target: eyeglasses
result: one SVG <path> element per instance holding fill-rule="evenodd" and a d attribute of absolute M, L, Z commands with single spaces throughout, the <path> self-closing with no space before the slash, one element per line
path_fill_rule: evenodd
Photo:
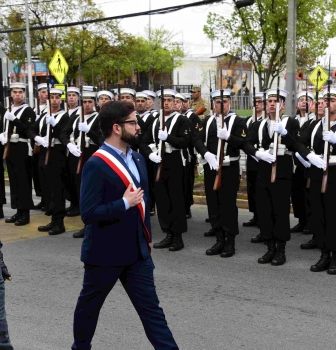
<path fill-rule="evenodd" d="M 117 124 L 124 124 L 126 123 L 133 124 L 134 127 L 138 125 L 138 123 L 139 125 L 138 120 L 124 120 L 126 121 L 122 121 Z"/>

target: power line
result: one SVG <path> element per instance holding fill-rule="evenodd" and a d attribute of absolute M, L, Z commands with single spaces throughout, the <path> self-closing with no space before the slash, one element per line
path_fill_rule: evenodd
<path fill-rule="evenodd" d="M 26 5 L 31 5 L 44 3 L 53 2 L 60 1 L 58 0 L 43 0 L 45 1 L 33 2 L 29 3 Z M 21 6 L 25 6 L 25 3 L 20 3 L 22 4 L 17 4 L 9 5 L 11 4 L 5 5 L 0 5 L 0 7 L 12 7 Z"/>
<path fill-rule="evenodd" d="M 141 16 L 161 14 L 165 14 L 181 10 L 187 8 L 205 5 L 209 5 L 209 4 L 222 2 L 222 0 L 205 0 L 197 2 L 163 8 L 135 13 L 123 15 L 116 16 L 83 21 L 75 22 L 60 24 L 49 25 L 36 27 L 31 27 L 30 30 L 32 31 L 49 29 L 53 28 L 68 27 L 86 24 L 98 23 L 100 22 L 113 20 L 120 19 L 136 17 Z M 26 28 L 21 28 L 17 29 L 6 30 L 0 31 L 0 34 L 9 33 L 21 32 L 26 31 Z"/>

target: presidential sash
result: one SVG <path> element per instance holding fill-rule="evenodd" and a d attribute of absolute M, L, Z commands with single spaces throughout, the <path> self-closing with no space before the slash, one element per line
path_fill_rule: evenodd
<path fill-rule="evenodd" d="M 121 162 L 114 156 L 108 152 L 100 149 L 92 155 L 101 158 L 120 178 L 123 182 L 127 189 L 131 182 L 133 187 L 132 186 L 131 192 L 137 189 L 137 188 L 129 172 Z M 150 239 L 150 234 L 145 224 L 145 203 L 143 199 L 137 206 L 139 210 L 142 221 L 146 239 L 149 251 L 151 254 Z"/>

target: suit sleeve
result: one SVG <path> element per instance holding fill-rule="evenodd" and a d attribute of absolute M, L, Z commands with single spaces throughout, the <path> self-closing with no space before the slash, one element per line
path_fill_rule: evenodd
<path fill-rule="evenodd" d="M 21 118 L 20 119 L 16 118 L 14 119 L 13 124 L 16 127 L 17 133 L 22 133 L 26 135 L 28 130 L 35 121 L 36 117 L 36 115 L 32 108 L 28 107 L 27 107 L 22 114 Z"/>
<path fill-rule="evenodd" d="M 94 122 L 89 131 L 87 134 L 87 135 L 95 144 L 100 146 L 103 142 L 103 138 L 99 125 L 99 121 L 98 117 L 97 117 Z"/>
<path fill-rule="evenodd" d="M 300 127 L 299 123 L 298 121 L 294 119 L 289 117 L 286 128 L 288 132 L 285 136 L 281 136 L 281 143 L 286 145 L 287 149 L 293 152 L 295 144 L 298 138 Z"/>
<path fill-rule="evenodd" d="M 204 143 L 205 143 L 206 132 L 206 128 L 207 122 L 209 118 L 207 118 L 203 120 L 198 132 L 195 138 L 195 147 L 198 153 L 200 153 L 203 158 L 204 156 L 204 154 L 209 151 L 208 150 Z"/>
<path fill-rule="evenodd" d="M 104 204 L 105 191 L 104 180 L 104 174 L 101 167 L 102 160 L 98 159 L 91 159 L 98 157 L 93 157 L 88 160 L 84 166 L 80 192 L 81 199 L 80 204 L 80 210 L 82 219 L 85 225 L 97 223 L 104 221 L 108 221 L 112 218 L 117 218 L 123 216 L 126 212 L 125 204 L 122 198 L 109 203 Z"/>
<path fill-rule="evenodd" d="M 243 151 L 248 155 L 252 155 L 254 156 L 257 150 L 254 145 L 259 143 L 258 137 L 258 133 L 259 127 L 261 122 L 256 122 L 252 124 L 252 125 L 249 129 L 248 133 L 243 146 Z"/>
<path fill-rule="evenodd" d="M 236 117 L 234 124 L 234 129 L 227 141 L 227 143 L 231 146 L 239 148 L 243 148 L 244 143 L 247 133 L 247 128 L 244 119 L 240 118 L 241 117 Z"/>
<path fill-rule="evenodd" d="M 183 116 L 179 116 L 180 121 L 176 135 L 170 135 L 169 133 L 166 142 L 167 142 L 174 147 L 180 149 L 187 148 L 189 144 L 191 137 L 191 133 L 189 121 L 186 117 Z"/>

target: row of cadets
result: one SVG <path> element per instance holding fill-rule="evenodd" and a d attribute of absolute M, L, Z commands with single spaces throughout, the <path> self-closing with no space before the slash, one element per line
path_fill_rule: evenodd
<path fill-rule="evenodd" d="M 295 155 L 293 155 L 294 163 L 294 170 L 292 182 L 291 199 L 294 213 L 294 217 L 298 219 L 298 224 L 291 228 L 291 233 L 295 233 L 300 232 L 309 233 L 311 230 L 309 219 L 311 214 L 309 198 L 309 190 L 306 185 L 307 183 L 307 171 L 305 167 Z M 296 96 L 297 98 L 297 103 L 298 113 L 295 118 L 300 123 L 300 133 L 301 135 L 304 131 L 316 118 L 315 114 L 310 111 L 314 100 L 314 94 L 309 91 L 299 91 Z"/>
<path fill-rule="evenodd" d="M 295 143 L 299 134 L 299 124 L 297 120 L 281 114 L 285 106 L 285 100 L 288 94 L 285 90 L 279 90 L 280 109 L 279 110 L 280 120 L 276 123 L 277 97 L 277 89 L 269 89 L 266 94 L 268 117 L 261 121 L 254 123 L 248 134 L 244 146 L 244 150 L 246 154 L 256 157 L 258 161 L 257 179 L 256 186 L 256 200 L 259 226 L 261 234 L 268 248 L 267 252 L 262 257 L 258 259 L 258 263 L 263 264 L 270 263 L 275 266 L 284 264 L 286 260 L 285 250 L 286 242 L 290 240 L 290 201 L 293 165 L 292 155 Z M 271 150 L 275 132 L 279 136 L 278 157 L 276 158 Z M 276 160 L 276 177 L 275 182 L 271 182 L 272 165 Z"/>
<path fill-rule="evenodd" d="M 25 95 L 26 83 L 15 82 L 10 84 L 11 94 L 13 101 L 10 113 L 8 108 L 4 116 L 3 131 L 0 135 L 0 141 L 2 145 L 6 145 L 10 137 L 10 144 L 6 146 L 11 148 L 9 153 L 6 162 L 10 184 L 10 190 L 11 208 L 17 210 L 16 214 L 5 220 L 6 223 L 15 223 L 16 226 L 27 225 L 30 221 L 30 210 L 34 206 L 32 198 L 32 149 L 28 134 L 29 127 L 35 122 L 36 116 L 32 108 L 25 103 Z M 13 127 L 13 132 L 10 134 L 11 127 Z"/>
<path fill-rule="evenodd" d="M 315 108 L 316 116 L 316 120 L 320 120 L 324 117 L 326 104 L 323 97 L 323 93 L 321 91 L 318 95 L 318 100 L 316 101 Z M 307 241 L 306 243 L 301 243 L 300 248 L 305 250 L 316 249 L 317 247 L 315 239 L 315 235 L 311 224 L 312 219 L 310 215 L 309 221 L 310 223 L 309 232 L 304 231 L 305 235 L 307 233 L 312 234 L 312 238 Z M 309 200 L 310 202 L 310 197 L 309 188 L 305 188 L 309 196 Z M 305 163 L 305 167 L 309 167 L 309 164 Z M 309 178 L 309 169 L 307 169 L 308 173 L 307 177 Z M 311 215 L 311 211 L 310 209 L 310 213 Z M 316 110 L 317 107 L 317 112 Z"/>
<path fill-rule="evenodd" d="M 243 227 L 250 227 L 258 225 L 258 218 L 256 204 L 256 187 L 258 164 L 258 160 L 254 157 L 250 155 L 247 155 L 246 162 L 246 173 L 247 191 L 249 211 L 254 214 L 253 215 L 252 219 L 248 221 L 243 223 Z M 259 122 L 265 118 L 265 112 L 263 106 L 263 102 L 266 103 L 264 100 L 264 92 L 256 92 L 255 96 L 251 96 L 255 101 L 255 110 L 256 116 L 252 115 L 251 117 L 246 118 L 247 135 L 249 133 L 253 126 L 255 122 Z M 254 243 L 259 243 L 264 241 L 260 233 L 254 237 L 252 237 L 251 242 Z"/>
<path fill-rule="evenodd" d="M 27 133 L 29 138 L 40 145 L 38 169 L 39 173 L 42 192 L 42 196 L 44 201 L 47 213 L 51 216 L 51 222 L 44 226 L 39 226 L 38 229 L 41 232 L 48 232 L 50 236 L 65 232 L 64 222 L 64 218 L 66 214 L 65 205 L 65 196 L 66 152 L 66 148 L 61 142 L 59 138 L 62 130 L 66 125 L 69 119 L 69 114 L 60 108 L 62 100 L 63 89 L 50 88 L 50 94 L 49 98 L 50 102 L 49 110 L 45 116 L 39 118 L 31 127 Z M 48 154 L 51 161 L 45 160 Z M 51 138 L 51 144 L 49 144 Z"/>
<path fill-rule="evenodd" d="M 183 158 L 182 150 L 188 147 L 191 135 L 189 123 L 188 119 L 174 110 L 174 104 L 176 93 L 173 89 L 164 89 L 164 96 L 162 96 L 164 103 L 163 115 L 165 122 L 165 130 L 162 130 L 160 118 L 155 119 L 142 138 L 140 149 L 141 153 L 148 159 L 155 164 L 155 174 L 161 162 L 162 177 L 156 181 L 154 187 L 156 202 L 158 219 L 162 231 L 166 233 L 166 237 L 161 241 L 152 246 L 157 249 L 169 248 L 169 251 L 177 251 L 183 249 L 184 245 L 182 238 L 182 234 L 187 231 L 187 222 L 185 208 L 185 198 L 183 186 L 184 182 L 183 176 L 184 174 Z M 165 152 L 162 159 L 158 153 L 159 145 L 163 140 L 165 143 Z M 161 98 L 161 91 L 157 91 L 157 95 Z"/>
<path fill-rule="evenodd" d="M 201 122 L 200 117 L 190 107 L 191 93 L 184 93 L 182 94 L 177 94 L 176 97 L 180 96 L 181 104 L 181 108 L 179 112 L 188 118 L 190 126 L 191 134 L 189 145 L 185 152 L 186 153 L 185 158 L 186 158 L 185 179 L 186 201 L 186 215 L 187 219 L 192 217 L 191 211 L 191 207 L 194 203 L 193 198 L 193 193 L 195 177 L 195 171 L 197 156 L 196 157 L 195 142 L 196 138 Z"/>
<path fill-rule="evenodd" d="M 84 114 L 84 122 L 82 122 L 82 110 L 78 108 L 78 114 L 70 118 L 67 124 L 60 134 L 61 143 L 66 146 L 69 152 L 68 156 L 69 172 L 72 187 L 76 196 L 75 203 L 80 203 L 81 172 L 78 172 L 79 157 L 82 157 L 82 164 L 84 164 L 99 148 L 103 141 L 103 137 L 99 125 L 98 112 L 94 112 L 96 97 L 98 97 L 99 105 L 100 108 L 107 102 L 112 100 L 113 96 L 109 91 L 101 91 L 97 93 L 93 91 L 82 91 L 82 106 Z M 73 238 L 84 238 L 85 227 L 73 234 Z M 81 145 L 81 134 L 85 133 L 85 145 Z M 76 208 L 75 206 L 72 211 L 68 211 L 66 216 L 74 216 L 74 211 Z"/>
<path fill-rule="evenodd" d="M 143 136 L 148 128 L 150 128 L 153 122 L 157 115 L 157 111 L 153 110 L 152 107 L 154 104 L 156 93 L 146 90 L 142 92 L 136 92 L 135 99 L 135 104 L 136 114 L 140 128 L 139 141 L 140 145 Z M 154 191 L 155 175 L 154 164 L 150 160 L 145 158 L 147 169 L 148 177 L 149 193 L 150 216 L 155 215 L 155 195 Z"/>
<path fill-rule="evenodd" d="M 310 124 L 307 128 L 301 135 L 296 145 L 296 149 L 302 158 L 311 164 L 309 171 L 310 187 L 311 220 L 315 243 L 321 251 L 320 259 L 313 265 L 309 268 L 313 272 L 319 272 L 327 270 L 327 274 L 336 275 L 336 239 L 334 223 L 334 205 L 336 193 L 336 146 L 336 138 L 335 134 L 336 128 L 336 88 L 330 88 L 330 106 L 329 110 L 330 126 L 330 131 L 324 130 L 325 117 Z M 323 174 L 326 169 L 327 164 L 323 158 L 325 147 L 325 142 L 328 142 L 328 147 L 330 147 L 330 157 L 329 161 L 327 187 L 325 193 L 321 192 Z M 328 88 L 322 92 L 326 104 L 328 100 Z"/>
<path fill-rule="evenodd" d="M 207 237 L 216 235 L 216 243 L 206 251 L 206 255 L 219 255 L 224 258 L 232 257 L 235 253 L 235 237 L 239 234 L 238 221 L 238 209 L 236 203 L 237 193 L 239 188 L 240 176 L 240 167 L 239 163 L 240 155 L 240 149 L 242 149 L 246 135 L 246 124 L 243 118 L 238 117 L 235 113 L 231 111 L 231 90 L 225 89 L 223 92 L 223 110 L 224 124 L 222 127 L 221 104 L 221 90 L 217 90 L 212 93 L 214 115 L 209 116 L 203 120 L 196 139 L 195 145 L 197 152 L 202 156 L 198 159 L 204 168 L 204 178 L 206 198 L 208 206 L 208 212 L 211 226 L 211 230 L 203 235 Z M 217 158 L 218 144 L 220 140 L 225 140 L 225 158 L 222 165 Z M 221 187 L 219 190 L 214 190 L 214 184 L 219 166 L 222 166 Z"/>

